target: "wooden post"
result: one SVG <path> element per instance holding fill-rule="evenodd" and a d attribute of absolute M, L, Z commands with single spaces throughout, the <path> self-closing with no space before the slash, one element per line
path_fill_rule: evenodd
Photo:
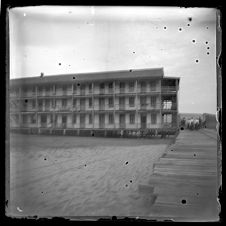
<path fill-rule="evenodd" d="M 117 82 L 113 81 L 113 94 L 114 108 L 113 112 L 114 124 L 114 129 L 116 129 L 115 118 L 115 101 L 116 97 L 115 99 L 116 90 L 115 87 L 116 83 Z"/>
<path fill-rule="evenodd" d="M 177 128 L 179 128 L 179 124 L 178 111 L 178 80 L 176 80 L 176 116 L 177 124 L 176 122 Z"/>
<path fill-rule="evenodd" d="M 160 124 L 161 129 L 163 126 L 162 112 L 162 81 L 160 78 L 160 96 L 159 94 L 160 100 L 160 121 L 161 119 Z"/>
<path fill-rule="evenodd" d="M 94 117 L 94 82 L 92 82 L 92 117 L 93 123 L 92 121 L 93 127 L 94 130 L 94 120 L 95 122 Z"/>
<path fill-rule="evenodd" d="M 136 113 L 135 116 L 136 114 L 135 120 L 136 118 L 136 129 L 138 129 L 138 80 L 136 80 L 135 85 L 135 89 L 136 95 L 135 99 L 136 109 Z"/>

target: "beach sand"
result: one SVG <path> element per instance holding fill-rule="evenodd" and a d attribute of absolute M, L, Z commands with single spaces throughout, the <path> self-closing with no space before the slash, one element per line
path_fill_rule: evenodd
<path fill-rule="evenodd" d="M 11 216 L 32 216 L 37 215 L 38 217 L 51 216 L 146 216 L 149 212 L 149 198 L 147 194 L 142 194 L 138 189 L 138 184 L 148 184 L 149 177 L 152 173 L 153 163 L 160 158 L 172 140 L 168 139 L 139 139 L 107 138 L 85 137 L 73 137 L 30 135 L 10 134 L 10 195 L 9 206 L 6 213 Z"/>

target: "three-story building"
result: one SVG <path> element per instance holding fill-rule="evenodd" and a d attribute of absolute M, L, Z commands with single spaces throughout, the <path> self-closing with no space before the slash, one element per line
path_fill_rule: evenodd
<path fill-rule="evenodd" d="M 146 131 L 146 134 L 151 131 L 156 134 L 163 130 L 176 131 L 178 127 L 178 100 L 179 78 L 175 77 L 164 77 L 163 68 L 155 68 L 154 69 L 132 70 L 88 73 L 59 75 L 14 79 L 10 80 L 10 129 L 13 131 L 22 131 L 30 133 L 71 134 L 97 134 L 103 132 L 104 135 L 121 134 L 122 130 L 126 134 L 135 134 L 139 131 Z"/>

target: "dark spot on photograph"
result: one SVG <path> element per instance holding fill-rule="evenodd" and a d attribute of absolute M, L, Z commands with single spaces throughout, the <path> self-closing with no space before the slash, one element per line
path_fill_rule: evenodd
<path fill-rule="evenodd" d="M 179 31 L 182 31 L 182 28 L 179 28 Z"/>
<path fill-rule="evenodd" d="M 208 55 L 211 53 L 207 52 L 207 56 Z"/>
<path fill-rule="evenodd" d="M 128 163 L 129 162 L 124 163 L 127 165 Z"/>
<path fill-rule="evenodd" d="M 192 17 L 188 17 L 188 19 L 191 23 L 192 20 Z"/>
<path fill-rule="evenodd" d="M 184 199 L 180 202 L 182 202 L 182 204 L 186 204 L 186 200 Z"/>
<path fill-rule="evenodd" d="M 166 27 L 163 28 L 166 30 Z"/>
<path fill-rule="evenodd" d="M 196 42 L 194 38 L 192 41 L 194 44 Z"/>
<path fill-rule="evenodd" d="M 198 60 L 194 61 L 197 63 L 200 61 Z"/>
<path fill-rule="evenodd" d="M 61 63 L 58 64 L 61 65 Z"/>

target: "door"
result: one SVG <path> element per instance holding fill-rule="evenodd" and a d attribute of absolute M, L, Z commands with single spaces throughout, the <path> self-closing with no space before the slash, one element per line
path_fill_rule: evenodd
<path fill-rule="evenodd" d="M 46 127 L 47 125 L 47 115 L 45 114 L 41 114 L 41 127 Z"/>
<path fill-rule="evenodd" d="M 141 117 L 141 129 L 146 129 L 146 122 L 147 118 L 146 115 L 142 114 Z"/>
<path fill-rule="evenodd" d="M 80 114 L 80 128 L 85 128 L 85 115 L 84 114 Z"/>
<path fill-rule="evenodd" d="M 119 109 L 121 110 L 125 110 L 125 98 L 124 97 L 120 97 L 119 100 Z"/>
<path fill-rule="evenodd" d="M 104 98 L 100 98 L 99 101 L 99 108 L 100 110 L 104 110 L 105 108 L 105 99 Z"/>
<path fill-rule="evenodd" d="M 99 128 L 105 128 L 105 115 L 104 114 L 100 114 L 99 117 Z"/>
<path fill-rule="evenodd" d="M 140 99 L 140 103 L 141 109 L 146 109 L 146 96 L 141 96 Z"/>
<path fill-rule="evenodd" d="M 125 128 L 125 114 L 120 114 L 119 119 L 120 124 L 120 128 Z"/>
<path fill-rule="evenodd" d="M 83 98 L 81 99 L 80 100 L 80 110 L 85 110 L 85 99 Z"/>
<path fill-rule="evenodd" d="M 66 128 L 67 124 L 67 117 L 68 116 L 64 115 L 62 117 L 62 127 L 65 128 Z"/>

